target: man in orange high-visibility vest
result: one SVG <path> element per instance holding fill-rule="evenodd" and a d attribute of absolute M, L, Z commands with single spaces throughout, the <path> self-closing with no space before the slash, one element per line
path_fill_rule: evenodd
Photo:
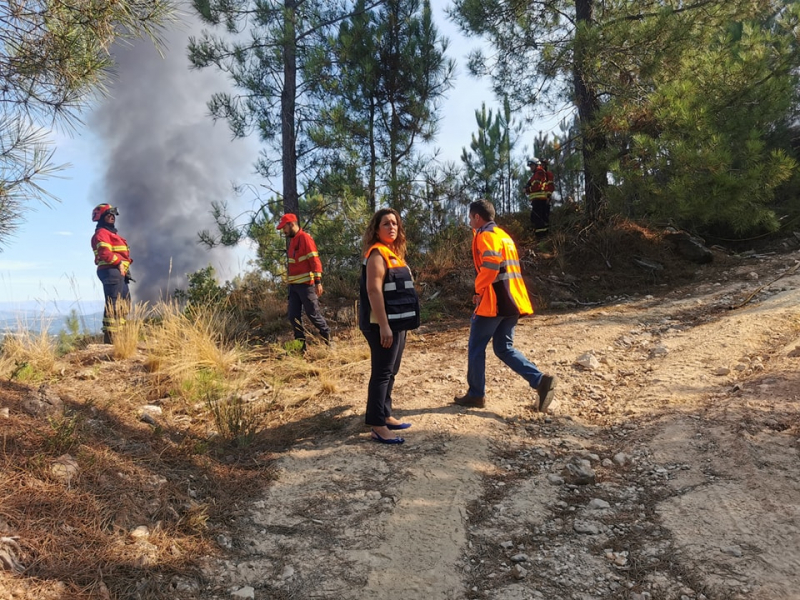
<path fill-rule="evenodd" d="M 281 219 L 277 227 L 290 240 L 288 248 L 288 316 L 293 328 L 295 340 L 302 340 L 302 351 L 306 349 L 306 333 L 302 321 L 303 309 L 310 321 L 317 328 L 326 344 L 331 345 L 331 331 L 321 312 L 318 299 L 323 293 L 322 278 L 322 266 L 314 239 L 299 227 L 297 215 L 288 212 Z"/>
<path fill-rule="evenodd" d="M 474 232 L 472 250 L 476 274 L 473 301 L 476 307 L 472 317 L 468 347 L 467 394 L 453 399 L 456 404 L 467 407 L 481 408 L 485 407 L 485 356 L 487 343 L 492 340 L 494 354 L 512 370 L 524 378 L 537 393 L 533 407 L 542 412 L 546 412 L 554 396 L 555 377 L 543 373 L 514 347 L 514 331 L 520 316 L 533 314 L 533 310 L 523 278 L 517 249 L 511 237 L 494 222 L 495 214 L 494 206 L 486 199 L 469 204 L 469 222 Z"/>

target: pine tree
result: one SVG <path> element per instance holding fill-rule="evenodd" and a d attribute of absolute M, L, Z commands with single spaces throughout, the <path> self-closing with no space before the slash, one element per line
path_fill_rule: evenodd
<path fill-rule="evenodd" d="M 197 68 L 215 67 L 228 74 L 241 94 L 215 93 L 208 104 L 214 119 L 226 119 L 235 137 L 245 137 L 255 132 L 266 145 L 256 165 L 257 171 L 267 180 L 282 172 L 283 212 L 299 213 L 298 171 L 314 168 L 315 147 L 308 133 L 310 126 L 317 121 L 325 99 L 311 93 L 312 82 L 306 78 L 306 70 L 316 60 L 330 30 L 351 13 L 346 6 L 319 0 L 300 1 L 296 0 L 271 1 L 249 0 L 234 4 L 226 0 L 194 0 L 194 6 L 201 18 L 210 25 L 224 28 L 230 39 L 206 32 L 199 38 L 191 38 L 189 50 L 191 63 Z M 249 27 L 249 37 L 239 35 Z"/>
<path fill-rule="evenodd" d="M 787 155 L 788 148 L 770 146 L 770 133 L 783 122 L 797 99 L 794 75 L 797 69 L 798 3 L 740 0 L 710 0 L 694 3 L 666 0 L 564 1 L 456 0 L 452 14 L 464 31 L 485 37 L 494 51 L 490 57 L 476 51 L 469 63 L 474 74 L 491 76 L 495 88 L 507 93 L 515 107 L 533 116 L 558 108 L 560 101 L 573 102 L 579 128 L 586 213 L 593 218 L 601 216 L 609 199 L 613 209 L 652 215 L 654 207 L 677 218 L 696 224 L 711 223 L 711 212 L 738 223 L 737 228 L 749 224 L 770 225 L 769 211 L 756 210 L 773 196 L 776 185 L 791 175 L 795 164 Z M 652 202 L 653 194 L 665 202 Z"/>
<path fill-rule="evenodd" d="M 316 78 L 332 98 L 338 96 L 338 101 L 325 110 L 324 117 L 315 131 L 316 139 L 323 140 L 330 151 L 338 155 L 338 164 L 359 161 L 366 166 L 365 177 L 369 191 L 369 203 L 373 209 L 377 206 L 379 193 L 383 194 L 387 203 L 401 210 L 408 207 L 411 179 L 420 169 L 416 149 L 421 142 L 430 141 L 435 134 L 439 116 L 437 106 L 441 97 L 452 85 L 453 63 L 445 57 L 447 41 L 440 37 L 432 21 L 430 5 L 427 0 L 389 0 L 371 12 L 361 3 L 352 17 L 342 24 L 336 37 L 330 41 L 333 60 L 326 64 L 320 61 L 320 72 Z M 350 154 L 352 148 L 361 148 L 360 154 Z"/>
<path fill-rule="evenodd" d="M 4 242 L 19 224 L 28 202 L 54 200 L 39 182 L 63 167 L 52 164 L 53 150 L 44 130 L 53 126 L 74 126 L 77 115 L 96 95 L 106 93 L 105 83 L 114 64 L 109 49 L 118 39 L 149 37 L 158 43 L 161 29 L 172 17 L 174 6 L 170 0 L 98 0 L 91 2 L 80 0 L 33 0 L 25 2 L 0 2 L 0 243 Z"/>

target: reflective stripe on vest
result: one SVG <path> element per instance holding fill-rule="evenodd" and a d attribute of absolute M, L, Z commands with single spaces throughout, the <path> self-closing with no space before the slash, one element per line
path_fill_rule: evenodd
<path fill-rule="evenodd" d="M 289 257 L 288 260 L 289 263 L 299 263 L 310 258 L 319 256 L 319 253 L 315 251 L 307 254 L 301 257 L 296 258 Z"/>
<path fill-rule="evenodd" d="M 397 291 L 397 286 L 396 282 L 389 282 L 384 284 L 384 291 Z M 406 288 L 413 288 L 414 286 L 413 280 L 406 280 L 404 286 Z"/>
<path fill-rule="evenodd" d="M 292 284 L 300 284 L 304 283 L 306 284 L 310 284 L 314 283 L 315 274 L 311 272 L 298 275 L 291 276 L 287 276 L 287 283 Z"/>

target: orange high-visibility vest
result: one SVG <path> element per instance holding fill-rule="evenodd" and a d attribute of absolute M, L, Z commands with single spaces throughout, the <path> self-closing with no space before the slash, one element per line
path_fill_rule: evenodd
<path fill-rule="evenodd" d="M 475 231 L 472 244 L 473 260 L 477 273 L 475 281 L 475 294 L 482 296 L 475 312 L 479 316 L 491 317 L 534 314 L 533 308 L 522 276 L 519 258 L 515 244 L 508 234 L 492 221 Z"/>

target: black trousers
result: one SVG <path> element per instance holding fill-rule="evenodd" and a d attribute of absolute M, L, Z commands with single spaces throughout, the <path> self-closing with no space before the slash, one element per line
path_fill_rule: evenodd
<path fill-rule="evenodd" d="M 406 342 L 406 331 L 394 332 L 391 348 L 385 348 L 381 346 L 379 329 L 362 331 L 370 347 L 371 353 L 371 374 L 368 386 L 367 404 L 365 422 L 369 426 L 384 426 L 392 411 L 392 392 L 396 376 L 399 371 Z"/>
<path fill-rule="evenodd" d="M 535 200 L 531 202 L 531 223 L 535 233 L 542 234 L 546 234 L 549 228 L 550 206 L 550 202 L 543 200 Z"/>
<path fill-rule="evenodd" d="M 302 311 L 305 310 L 306 316 L 317 329 L 325 340 L 330 340 L 330 328 L 321 313 L 317 294 L 314 286 L 307 284 L 290 284 L 288 295 L 288 316 L 293 328 L 295 339 L 305 340 L 305 329 L 302 323 Z"/>

